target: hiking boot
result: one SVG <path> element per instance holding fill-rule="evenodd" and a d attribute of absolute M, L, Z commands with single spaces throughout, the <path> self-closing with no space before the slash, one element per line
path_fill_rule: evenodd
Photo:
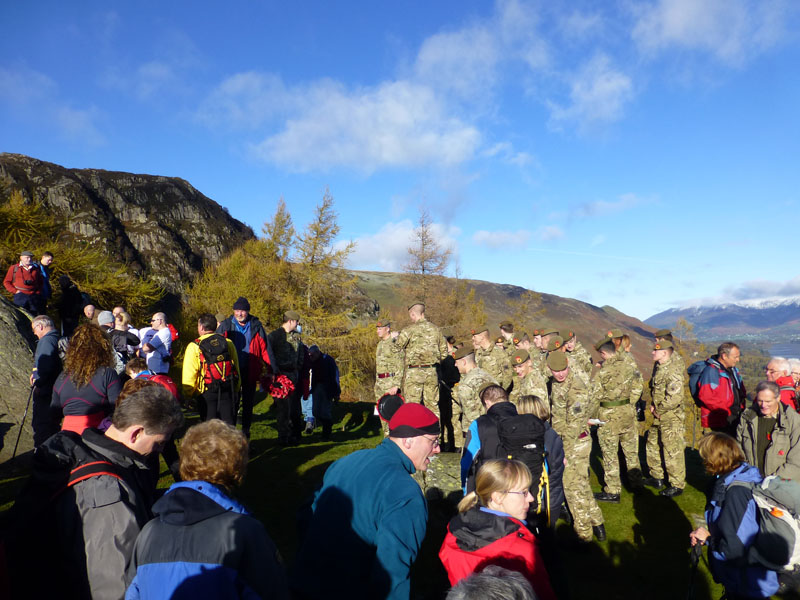
<path fill-rule="evenodd" d="M 605 492 L 598 492 L 594 494 L 594 498 L 599 501 L 603 502 L 616 503 L 620 503 L 620 493 L 615 494 L 609 493 Z"/>
<path fill-rule="evenodd" d="M 597 540 L 601 542 L 606 541 L 607 537 L 606 531 L 603 523 L 592 527 L 593 532 Z"/>
<path fill-rule="evenodd" d="M 655 488 L 660 490 L 665 487 L 665 483 L 663 479 L 656 478 L 652 477 L 648 477 L 643 481 L 644 485 Z"/>
<path fill-rule="evenodd" d="M 313 433 L 314 429 L 314 425 L 312 422 L 308 421 L 305 428 L 304 433 L 308 435 L 314 434 Z"/>
<path fill-rule="evenodd" d="M 660 492 L 660 496 L 671 497 L 675 497 L 680 495 L 683 493 L 683 489 L 670 486 Z"/>

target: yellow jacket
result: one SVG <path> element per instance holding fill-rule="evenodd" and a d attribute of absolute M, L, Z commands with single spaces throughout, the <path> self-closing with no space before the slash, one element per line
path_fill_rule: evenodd
<path fill-rule="evenodd" d="M 182 384 L 184 397 L 188 398 L 196 394 L 202 394 L 205 390 L 205 385 L 201 365 L 201 353 L 198 345 L 194 340 L 187 345 L 184 356 L 182 372 Z M 240 373 L 238 354 L 232 341 L 226 338 L 229 353 L 232 359 L 238 373 Z M 236 390 L 240 392 L 241 386 L 241 376 L 237 379 Z M 198 340 L 203 340 L 214 334 L 208 333 L 199 337 Z"/>

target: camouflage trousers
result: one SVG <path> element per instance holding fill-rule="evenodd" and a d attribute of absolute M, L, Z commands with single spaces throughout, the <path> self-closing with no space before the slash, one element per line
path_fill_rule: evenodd
<path fill-rule="evenodd" d="M 592 438 L 589 434 L 572 444 L 569 448 L 565 447 L 566 459 L 562 482 L 568 506 L 573 518 L 573 527 L 579 538 L 583 540 L 591 540 L 593 535 L 592 527 L 604 523 L 603 515 L 595 499 L 590 485 L 589 472 L 589 460 L 592 447 Z"/>
<path fill-rule="evenodd" d="M 426 368 L 407 368 L 402 388 L 406 402 L 411 402 L 422 403 L 427 408 L 431 410 L 438 418 L 440 413 L 438 404 L 439 398 L 439 387 L 437 371 L 433 366 Z"/>
<path fill-rule="evenodd" d="M 650 476 L 659 479 L 664 479 L 664 469 L 662 466 L 661 451 L 663 447 L 664 464 L 670 485 L 680 489 L 685 488 L 685 457 L 684 453 L 685 443 L 685 416 L 682 409 L 661 415 L 661 418 L 654 421 L 649 431 L 646 444 L 647 462 L 650 472 Z"/>
<path fill-rule="evenodd" d="M 604 491 L 610 494 L 617 494 L 621 493 L 620 469 L 618 455 L 618 449 L 621 445 L 629 473 L 636 469 L 639 480 L 641 476 L 640 464 L 638 454 L 638 429 L 634 407 L 631 403 L 621 406 L 599 409 L 599 419 L 606 422 L 598 428 L 598 440 L 602 452 L 605 484 Z"/>

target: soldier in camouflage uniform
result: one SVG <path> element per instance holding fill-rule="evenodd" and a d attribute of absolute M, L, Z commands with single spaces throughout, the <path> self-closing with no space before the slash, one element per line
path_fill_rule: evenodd
<path fill-rule="evenodd" d="M 404 351 L 404 376 L 402 388 L 406 401 L 422 403 L 439 417 L 439 382 L 437 364 L 448 355 L 447 343 L 439 329 L 425 318 L 425 304 L 416 302 L 407 309 L 412 323 L 400 332 L 391 332 L 395 342 L 390 348 L 399 355 Z"/>
<path fill-rule="evenodd" d="M 379 340 L 376 350 L 376 378 L 374 388 L 374 392 L 376 403 L 384 394 L 398 394 L 403 376 L 403 354 L 394 352 L 391 347 L 394 343 L 391 333 L 391 325 L 389 321 L 383 320 L 376 323 L 376 330 Z M 388 436 L 388 422 L 381 420 L 384 436 Z"/>
<path fill-rule="evenodd" d="M 605 423 L 598 428 L 598 437 L 603 457 L 605 486 L 603 492 L 595 494 L 595 498 L 602 501 L 619 503 L 621 488 L 618 448 L 622 447 L 628 471 L 629 481 L 633 487 L 640 487 L 642 478 L 638 454 L 638 430 L 633 403 L 631 399 L 633 382 L 637 376 L 641 379 L 641 375 L 631 367 L 622 354 L 616 352 L 613 344 L 608 338 L 604 338 L 595 345 L 603 360 L 603 365 L 594 378 L 592 392 L 594 400 L 599 403 L 598 418 Z"/>
<path fill-rule="evenodd" d="M 653 402 L 650 408 L 654 418 L 646 443 L 647 461 L 651 476 L 644 482 L 658 489 L 664 487 L 664 471 L 661 460 L 661 448 L 663 448 L 664 462 L 669 479 L 670 486 L 660 492 L 662 496 L 673 497 L 681 494 L 685 486 L 685 459 L 684 455 L 685 441 L 684 377 L 683 363 L 676 360 L 677 355 L 670 341 L 661 341 L 654 344 L 653 357 L 658 364 L 655 377 L 651 384 L 653 392 Z"/>
<path fill-rule="evenodd" d="M 673 359 L 681 365 L 681 369 L 685 372 L 686 370 L 685 363 L 682 356 L 677 350 L 678 350 L 670 330 L 668 329 L 660 329 L 653 333 L 656 342 L 666 341 L 670 342 L 673 346 L 674 351 L 673 355 Z M 654 362 L 650 383 L 649 382 L 650 387 L 651 397 L 653 392 L 653 385 L 657 371 L 659 367 L 659 362 Z"/>
<path fill-rule="evenodd" d="M 300 317 L 297 312 L 290 310 L 284 313 L 283 324 L 269 334 L 268 339 L 274 362 L 272 367 L 275 374 L 283 374 L 291 380 L 296 388 L 285 398 L 276 400 L 278 439 L 279 443 L 284 445 L 297 443 L 303 428 L 303 422 L 300 401 L 303 391 L 303 381 L 302 376 L 308 374 L 303 372 L 306 350 L 300 339 L 300 334 L 296 330 Z"/>
<path fill-rule="evenodd" d="M 498 381 L 482 368 L 478 367 L 475 358 L 474 350 L 465 345 L 456 351 L 454 356 L 461 378 L 454 391 L 453 414 L 454 437 L 457 447 L 463 447 L 463 440 L 472 422 L 486 412 L 479 396 L 479 392 L 485 385 L 490 384 L 498 385 Z"/>
<path fill-rule="evenodd" d="M 504 320 L 499 324 L 501 337 L 503 338 L 503 348 L 510 360 L 516 350 L 514 339 L 514 328 L 512 322 L 508 320 Z"/>
<path fill-rule="evenodd" d="M 517 377 L 512 391 L 508 399 L 516 405 L 518 398 L 527 395 L 536 396 L 548 404 L 548 398 L 547 383 L 544 377 L 540 371 L 534 367 L 527 350 L 518 350 L 512 358 L 513 367 Z"/>
<path fill-rule="evenodd" d="M 505 352 L 493 344 L 488 329 L 484 325 L 471 329 L 473 343 L 477 365 L 495 378 L 504 389 L 508 390 L 512 382 L 512 376 L 508 356 Z"/>
<path fill-rule="evenodd" d="M 577 339 L 574 331 L 571 330 L 566 333 L 565 340 L 565 346 L 568 353 L 570 364 L 580 369 L 590 376 L 593 368 L 593 362 L 590 354 Z"/>
<path fill-rule="evenodd" d="M 626 349 L 622 342 L 625 335 L 621 329 L 616 328 L 608 331 L 606 335 L 606 340 L 613 342 L 616 351 L 629 366 L 633 369 L 634 373 L 633 379 L 631 382 L 631 403 L 634 404 L 641 398 L 644 388 L 644 381 L 637 364 L 630 350 L 630 346 Z"/>
<path fill-rule="evenodd" d="M 528 334 L 525 331 L 515 332 L 513 339 L 515 350 L 525 350 L 531 354 L 532 343 L 531 342 Z"/>
<path fill-rule="evenodd" d="M 551 400 L 551 423 L 553 428 L 563 441 L 566 463 L 562 482 L 570 512 L 573 518 L 573 528 L 582 542 L 590 542 L 594 533 L 601 542 L 606 538 L 603 515 L 592 493 L 589 478 L 589 459 L 592 447 L 592 438 L 590 434 L 588 420 L 596 411 L 596 406 L 592 404 L 589 378 L 582 370 L 571 367 L 565 353 L 553 352 L 547 357 L 547 365 L 552 377 Z"/>
<path fill-rule="evenodd" d="M 558 328 L 551 324 L 541 324 L 538 329 L 539 335 L 539 346 L 540 352 L 530 355 L 535 368 L 540 371 L 547 380 L 550 375 L 546 365 L 546 359 L 549 351 L 548 348 L 552 339 L 556 337 L 560 338 Z M 563 340 L 560 342 L 563 344 Z"/>

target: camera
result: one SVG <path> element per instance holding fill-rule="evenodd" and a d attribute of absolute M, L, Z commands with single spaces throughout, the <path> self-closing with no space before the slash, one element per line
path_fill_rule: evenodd
<path fill-rule="evenodd" d="M 32 286 L 34 283 L 34 281 L 32 280 L 24 279 L 23 282 L 26 286 Z"/>

